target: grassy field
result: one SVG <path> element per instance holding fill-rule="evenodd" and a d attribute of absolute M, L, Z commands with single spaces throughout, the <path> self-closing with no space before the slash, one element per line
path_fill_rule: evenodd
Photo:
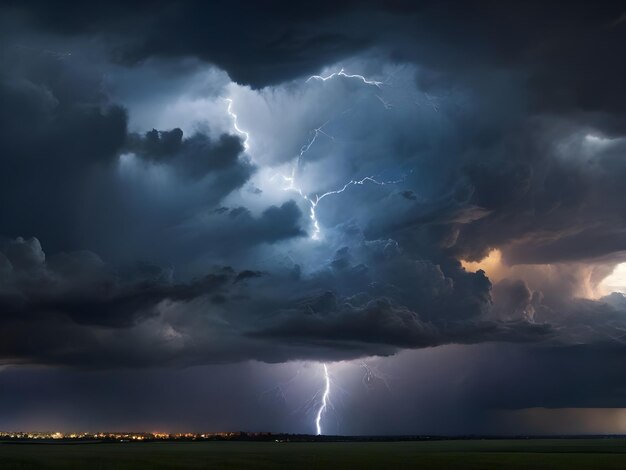
<path fill-rule="evenodd" d="M 626 469 L 626 439 L 552 439 L 547 440 L 476 440 L 458 441 L 350 443 L 200 442 L 123 443 L 117 444 L 0 444 L 0 469 L 102 469 L 231 468 L 386 468 L 455 469 Z"/>

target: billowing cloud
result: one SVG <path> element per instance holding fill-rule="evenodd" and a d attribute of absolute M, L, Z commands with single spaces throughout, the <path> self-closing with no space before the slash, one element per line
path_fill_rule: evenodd
<path fill-rule="evenodd" d="M 626 39 L 621 7 L 610 2 L 571 5 L 443 3 L 317 2 L 314 8 L 284 2 L 211 4 L 169 1 L 153 5 L 113 3 L 62 8 L 44 3 L 3 5 L 0 26 L 0 250 L 0 362 L 6 364 L 49 364 L 92 368 L 182 366 L 258 360 L 273 363 L 306 360 L 343 361 L 437 347 L 504 351 L 510 363 L 524 366 L 549 359 L 532 374 L 534 385 L 528 398 L 517 392 L 518 376 L 486 393 L 480 382 L 492 383 L 487 369 L 497 360 L 477 355 L 475 379 L 463 377 L 476 407 L 593 406 L 622 403 L 596 386 L 570 392 L 565 399 L 550 393 L 552 382 L 578 383 L 574 373 L 550 371 L 581 357 L 612 365 L 623 352 L 626 305 L 623 294 L 608 292 L 601 282 L 626 259 L 625 73 L 623 63 L 615 55 Z M 624 384 L 602 365 L 595 374 L 614 391 Z"/>

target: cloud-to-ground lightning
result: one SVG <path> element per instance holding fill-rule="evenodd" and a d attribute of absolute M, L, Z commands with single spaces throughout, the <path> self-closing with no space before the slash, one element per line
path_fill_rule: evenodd
<path fill-rule="evenodd" d="M 323 414 L 327 408 L 330 392 L 330 378 L 327 365 L 323 364 L 324 375 L 325 379 L 325 386 L 320 405 L 319 409 L 318 409 L 315 421 L 316 429 L 316 434 L 321 436 L 322 432 L 321 421 Z"/>
<path fill-rule="evenodd" d="M 367 176 L 360 179 L 354 179 L 347 182 L 340 188 L 311 196 L 305 193 L 297 184 L 297 173 L 304 155 L 310 150 L 320 135 L 335 139 L 323 129 L 330 121 L 329 119 L 320 126 L 314 129 L 311 139 L 301 147 L 291 172 L 290 176 L 280 175 L 287 185 L 281 189 L 288 191 L 294 191 L 309 204 L 310 208 L 309 214 L 313 227 L 311 238 L 315 240 L 320 239 L 321 229 L 317 218 L 316 209 L 320 201 L 330 196 L 343 193 L 350 187 L 369 183 L 378 185 L 397 184 L 404 179 L 389 181 L 381 181 L 372 176 Z M 321 435 L 323 431 L 322 426 L 322 418 L 329 405 L 331 382 L 327 364 L 323 363 L 324 387 L 319 405 L 315 417 L 316 434 Z M 326 77 L 315 75 L 308 78 L 307 83 L 312 79 L 326 81 L 338 76 L 361 80 L 364 84 L 382 88 L 383 82 L 368 79 L 361 75 L 355 75 L 346 74 L 343 68 L 341 70 Z M 244 137 L 243 146 L 247 152 L 250 147 L 250 136 L 248 132 L 239 127 L 238 116 L 232 109 L 233 101 L 230 97 L 225 99 L 228 104 L 227 111 L 232 121 L 234 130 L 240 135 Z M 271 390 L 277 393 L 284 399 L 284 392 L 283 383 Z M 384 101 L 380 96 L 376 95 L 386 109 L 392 108 L 390 104 Z M 366 373 L 374 377 L 373 372 L 365 365 Z M 287 384 L 293 382 L 292 378 Z"/>

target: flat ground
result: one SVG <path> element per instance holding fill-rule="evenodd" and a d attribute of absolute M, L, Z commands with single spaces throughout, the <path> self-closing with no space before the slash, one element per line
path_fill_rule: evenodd
<path fill-rule="evenodd" d="M 565 439 L 531 440 L 469 440 L 412 442 L 286 443 L 260 442 L 180 442 L 97 444 L 14 444 L 0 443 L 0 469 L 101 469 L 232 468 L 322 468 L 326 469 L 385 468 L 458 469 L 626 469 L 626 439 Z"/>

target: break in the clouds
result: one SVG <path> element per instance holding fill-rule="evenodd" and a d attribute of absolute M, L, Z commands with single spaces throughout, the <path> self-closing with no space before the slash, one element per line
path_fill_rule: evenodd
<path fill-rule="evenodd" d="M 581 355 L 608 364 L 623 353 L 626 309 L 619 273 L 626 256 L 625 69 L 619 54 L 626 32 L 622 8 L 609 2 L 585 4 L 401 2 L 317 3 L 307 7 L 282 2 L 210 4 L 201 2 L 101 3 L 95 5 L 4 2 L 0 48 L 0 362 L 9 365 L 50 365 L 89 369 L 172 367 L 242 362 L 340 361 L 401 354 L 402 370 L 413 371 L 405 350 L 454 345 L 511 350 L 511 366 L 548 360 L 570 365 Z M 536 371 L 537 393 L 524 398 L 511 389 L 496 397 L 472 379 L 471 407 L 601 406 L 609 392 L 599 390 L 542 399 L 542 380 L 574 382 L 566 367 Z M 616 392 L 623 384 L 601 366 L 597 380 Z M 490 367 L 490 362 L 479 354 L 475 362 Z"/>

